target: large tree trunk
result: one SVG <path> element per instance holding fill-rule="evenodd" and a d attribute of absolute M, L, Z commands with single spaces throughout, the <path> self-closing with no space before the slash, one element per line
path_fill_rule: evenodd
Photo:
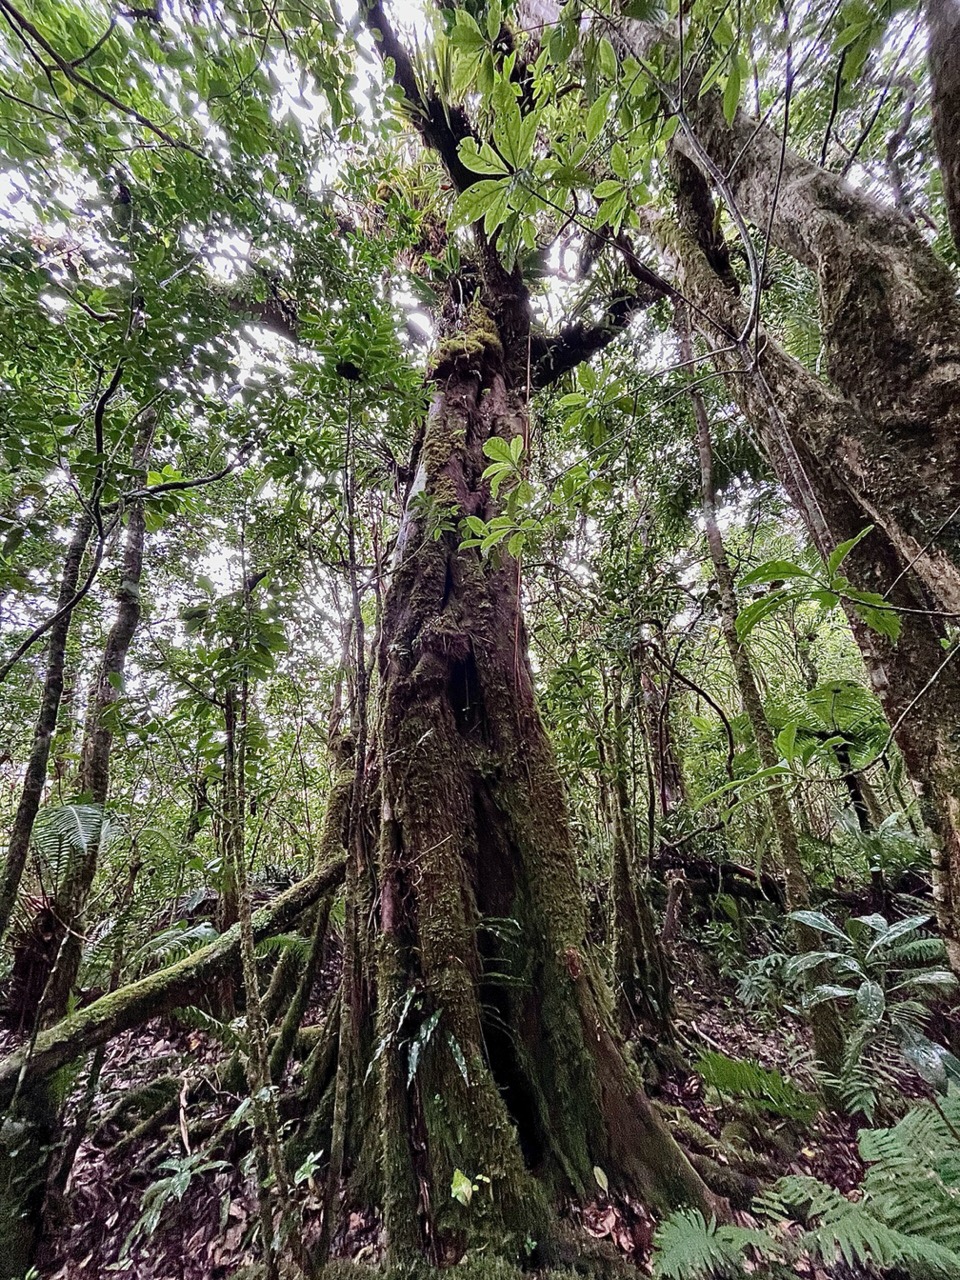
<path fill-rule="evenodd" d="M 955 245 L 960 249 L 960 0 L 926 0 L 925 10 L 929 35 L 929 64 L 932 90 L 931 111 L 933 133 L 939 157 L 944 199 L 948 219 Z"/>
<path fill-rule="evenodd" d="M 680 131 L 676 145 L 708 175 L 725 174 L 725 191 L 746 218 L 776 245 L 812 271 L 819 283 L 824 344 L 830 378 L 855 412 L 819 423 L 817 447 L 870 520 L 883 528 L 900 557 L 913 565 L 943 609 L 960 612 L 960 309 L 955 278 L 905 216 L 792 152 L 773 130 L 739 110 L 731 126 L 726 124 L 716 92 L 697 99 L 692 86 L 689 103 L 694 141 Z"/>
<path fill-rule="evenodd" d="M 944 652 L 942 622 L 931 610 L 930 593 L 882 527 L 877 527 L 851 554 L 843 566 L 856 587 L 881 593 L 893 608 L 904 610 L 900 636 L 895 642 L 867 629 L 855 616 L 850 619 L 874 689 L 880 699 L 905 762 L 921 794 L 925 819 L 939 840 L 933 868 L 938 917 L 953 968 L 960 974 L 960 675 L 954 651 Z M 760 333 L 757 369 L 745 368 L 740 352 L 720 347 L 714 364 L 729 377 L 727 387 L 764 446 L 772 466 L 796 505 L 822 555 L 862 531 L 871 519 L 848 487 L 825 440 L 854 442 L 861 426 L 859 410 L 792 359 L 768 335 Z M 672 240 L 672 248 L 679 253 L 683 286 L 692 301 L 727 328 L 740 331 L 747 315 L 743 303 L 723 284 L 700 249 L 690 205 L 684 199 L 681 183 L 681 212 L 688 226 Z"/>
<path fill-rule="evenodd" d="M 32 749 L 27 765 L 19 803 L 12 827 L 6 865 L 0 887 L 0 941 L 6 932 L 29 851 L 33 828 L 46 785 L 48 761 L 63 690 L 67 642 L 72 615 L 69 605 L 76 593 L 81 565 L 92 530 L 92 516 L 85 509 L 79 516 L 66 552 L 56 607 L 59 616 L 50 629 L 47 653 L 47 665 Z"/>
<path fill-rule="evenodd" d="M 549 1239 L 552 1201 L 561 1194 L 592 1195 L 599 1167 L 614 1190 L 628 1190 L 655 1205 L 709 1202 L 711 1197 L 645 1097 L 613 1020 L 610 995 L 585 941 L 585 912 L 567 818 L 564 789 L 537 709 L 518 599 L 518 563 L 501 548 L 486 560 L 449 532 L 435 538 L 425 513 L 440 508 L 487 519 L 495 513 L 485 481 L 483 443 L 494 435 L 509 439 L 526 431 L 524 401 L 507 385 L 501 342 L 490 318 L 475 306 L 466 332 L 443 343 L 432 374 L 436 385 L 386 596 L 379 651 L 376 790 L 367 801 L 367 825 L 378 827 L 379 937 L 360 946 L 376 948 L 380 1123 L 374 1135 L 382 1174 L 381 1199 L 391 1258 L 442 1262 L 483 1244 L 497 1254 L 522 1259 L 526 1241 Z M 450 1195 L 457 1170 L 477 1184 L 468 1207 Z"/>

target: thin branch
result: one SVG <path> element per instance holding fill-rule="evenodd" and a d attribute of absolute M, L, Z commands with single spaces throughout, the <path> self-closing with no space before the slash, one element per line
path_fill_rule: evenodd
<path fill-rule="evenodd" d="M 84 582 L 73 595 L 54 615 L 34 629 L 17 648 L 6 662 L 0 668 L 0 685 L 5 680 L 13 668 L 34 644 L 54 626 L 64 616 L 70 614 L 89 592 L 98 573 L 103 557 L 107 541 L 117 526 L 120 518 L 119 513 L 106 529 L 101 525 L 97 540 L 96 548 L 90 569 Z"/>
<path fill-rule="evenodd" d="M 52 60 L 56 68 L 72 83 L 92 93 L 127 116 L 135 120 L 169 145 L 190 152 L 202 160 L 206 160 L 204 154 L 185 141 L 176 138 L 135 108 L 126 104 L 77 70 L 75 66 L 64 59 L 42 34 L 37 27 L 8 0 L 0 0 L 0 11 L 31 54 L 36 58 L 36 54 L 30 45 L 30 40 L 34 41 Z"/>

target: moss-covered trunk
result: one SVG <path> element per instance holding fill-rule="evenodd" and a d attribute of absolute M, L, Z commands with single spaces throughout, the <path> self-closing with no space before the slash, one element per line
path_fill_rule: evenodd
<path fill-rule="evenodd" d="M 677 133 L 677 146 L 706 174 L 726 174 L 724 195 L 735 202 L 743 217 L 812 272 L 818 282 L 825 362 L 833 386 L 846 398 L 853 412 L 844 419 L 807 424 L 820 435 L 818 448 L 859 508 L 884 531 L 901 559 L 912 565 L 942 609 L 960 611 L 960 300 L 954 275 L 904 214 L 791 151 L 773 130 L 740 110 L 728 125 L 715 91 L 698 98 L 690 85 L 691 134 Z"/>
<path fill-rule="evenodd" d="M 916 570 L 881 524 L 851 552 L 843 568 L 857 588 L 882 594 L 892 609 L 902 610 L 900 635 L 895 641 L 870 630 L 852 614 L 851 623 L 873 687 L 890 722 L 893 735 L 921 797 L 926 822 L 938 839 L 933 862 L 933 883 L 938 919 L 954 970 L 960 974 L 960 675 L 955 649 L 943 646 L 947 636 L 927 579 Z M 740 352 L 729 349 L 717 355 L 716 367 L 731 375 L 726 385 L 764 445 L 770 462 L 807 524 L 813 542 L 824 556 L 836 545 L 860 533 L 872 520 L 834 459 L 860 435 L 860 410 L 787 355 L 768 334 L 761 334 L 757 367 L 746 369 Z M 738 333 L 744 326 L 747 308 L 723 282 L 700 249 L 695 201 L 681 183 L 681 213 L 686 227 L 678 234 L 666 233 L 680 259 L 684 289 L 704 312 Z M 905 472 L 899 482 L 912 501 L 924 489 Z"/>
<path fill-rule="evenodd" d="M 378 929 L 359 948 L 376 947 L 376 1059 L 379 1075 L 379 1131 L 380 1198 L 392 1257 L 443 1262 L 481 1245 L 516 1259 L 548 1243 L 554 1202 L 561 1194 L 593 1195 L 600 1177 L 659 1206 L 685 1201 L 704 1205 L 710 1196 L 644 1096 L 614 1023 L 610 995 L 585 941 L 586 921 L 561 780 L 536 706 L 519 603 L 519 563 L 501 550 L 486 559 L 434 524 L 438 511 L 489 518 L 495 513 L 483 473 L 485 440 L 525 433 L 522 397 L 508 387 L 500 341 L 488 316 L 474 307 L 467 332 L 442 344 L 434 373 L 435 390 L 396 549 L 379 644 L 374 782 L 367 800 L 367 830 L 377 829 Z"/>

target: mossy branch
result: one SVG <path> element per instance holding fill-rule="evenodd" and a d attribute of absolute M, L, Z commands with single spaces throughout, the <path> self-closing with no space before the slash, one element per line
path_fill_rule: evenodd
<path fill-rule="evenodd" d="M 237 963 L 240 944 L 240 925 L 234 925 L 215 941 L 170 966 L 104 996 L 38 1035 L 31 1053 L 24 1047 L 0 1061 L 0 1107 L 7 1106 L 20 1081 L 47 1077 L 82 1054 L 122 1033 L 178 1006 L 194 1002 L 199 992 Z M 291 887 L 253 915 L 253 930 L 256 941 L 288 929 L 301 914 L 339 886 L 344 879 L 345 861 L 341 858 Z"/>

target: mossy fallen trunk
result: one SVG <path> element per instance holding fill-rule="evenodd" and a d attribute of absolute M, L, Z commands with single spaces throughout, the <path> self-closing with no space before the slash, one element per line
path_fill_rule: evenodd
<path fill-rule="evenodd" d="M 0 1061 L 0 1107 L 7 1107 L 16 1092 L 21 1092 L 26 1083 L 48 1077 L 84 1053 L 120 1034 L 176 1007 L 194 1001 L 209 982 L 234 968 L 239 952 L 239 926 L 233 927 L 213 942 L 181 960 L 101 998 L 39 1034 L 32 1046 L 25 1046 Z M 300 915 L 343 882 L 344 862 L 341 858 L 280 894 L 273 902 L 253 915 L 254 936 L 258 941 L 289 928 Z"/>

